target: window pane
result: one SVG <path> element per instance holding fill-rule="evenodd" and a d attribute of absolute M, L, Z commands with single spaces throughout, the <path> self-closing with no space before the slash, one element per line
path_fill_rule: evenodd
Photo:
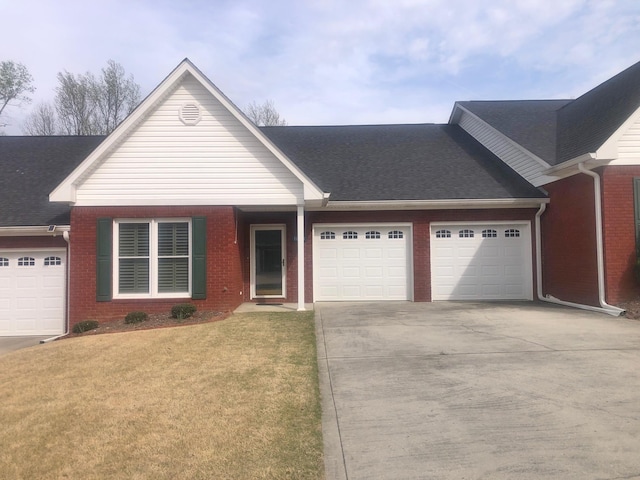
<path fill-rule="evenodd" d="M 159 256 L 185 256 L 189 254 L 189 246 L 188 223 L 184 222 L 179 223 L 158 223 L 158 252 Z"/>
<path fill-rule="evenodd" d="M 188 292 L 188 283 L 189 267 L 188 258 L 161 258 L 158 262 L 158 292 Z"/>
<path fill-rule="evenodd" d="M 149 260 L 146 258 L 141 258 L 137 259 L 119 259 L 119 293 L 149 293 Z"/>
<path fill-rule="evenodd" d="M 149 224 L 145 223 L 121 223 L 119 226 L 119 256 L 125 257 L 149 256 Z"/>

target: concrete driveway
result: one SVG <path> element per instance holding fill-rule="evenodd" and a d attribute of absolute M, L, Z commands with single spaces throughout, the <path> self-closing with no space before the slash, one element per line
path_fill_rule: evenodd
<path fill-rule="evenodd" d="M 40 341 L 51 337 L 51 335 L 47 336 L 35 336 L 13 337 L 0 337 L 0 355 L 16 350 L 33 346 L 38 345 Z"/>
<path fill-rule="evenodd" d="M 640 478 L 640 321 L 537 303 L 350 303 L 320 303 L 315 305 L 322 399 L 327 479 L 368 479 L 619 479 Z"/>

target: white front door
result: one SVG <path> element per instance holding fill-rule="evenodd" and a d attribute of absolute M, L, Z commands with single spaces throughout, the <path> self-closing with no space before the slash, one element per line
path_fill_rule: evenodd
<path fill-rule="evenodd" d="M 286 296 L 286 229 L 284 225 L 251 225 L 251 298 L 281 298 Z"/>
<path fill-rule="evenodd" d="M 314 301 L 363 301 L 386 300 L 411 300 L 411 258 L 410 249 L 412 233 L 410 224 L 356 224 L 322 225 L 314 225 L 313 247 L 314 291 Z"/>
<path fill-rule="evenodd" d="M 430 237 L 432 293 L 432 300 L 532 300 L 533 296 L 531 234 L 530 223 L 482 222 L 453 223 L 432 224 Z"/>
<path fill-rule="evenodd" d="M 56 335 L 64 333 L 65 317 L 65 284 L 66 250 L 60 249 L 34 250 L 0 250 L 0 336 L 47 335 Z"/>

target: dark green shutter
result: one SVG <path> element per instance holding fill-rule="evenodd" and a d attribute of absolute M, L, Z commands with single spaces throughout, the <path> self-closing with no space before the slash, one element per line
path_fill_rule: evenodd
<path fill-rule="evenodd" d="M 96 237 L 97 249 L 97 254 L 96 291 L 96 300 L 100 302 L 109 301 L 112 299 L 112 243 L 113 239 L 112 234 L 112 218 L 99 218 L 97 221 L 97 233 Z"/>
<path fill-rule="evenodd" d="M 633 178 L 634 198 L 635 226 L 636 244 L 636 256 L 640 258 L 640 178 Z"/>
<path fill-rule="evenodd" d="M 206 217 L 192 217 L 192 299 L 206 299 Z"/>

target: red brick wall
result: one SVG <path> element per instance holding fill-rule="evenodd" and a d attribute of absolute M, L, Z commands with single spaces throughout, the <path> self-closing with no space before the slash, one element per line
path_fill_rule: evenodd
<path fill-rule="evenodd" d="M 596 241 L 594 224 L 595 220 L 593 179 L 585 174 L 578 174 L 544 186 L 550 195 L 550 203 L 542 218 L 543 268 L 543 293 L 552 295 L 562 300 L 598 306 L 597 262 L 596 257 Z"/>
<path fill-rule="evenodd" d="M 614 304 L 637 297 L 640 293 L 640 286 L 634 277 L 635 254 L 634 196 L 633 189 L 633 177 L 640 177 L 640 166 L 611 166 L 603 168 L 602 177 L 603 213 L 606 284 L 606 296 L 608 303 Z"/>
<path fill-rule="evenodd" d="M 193 303 L 201 310 L 218 310 L 225 311 L 235 309 L 243 300 L 241 244 L 236 242 L 236 220 L 234 207 L 73 207 L 71 215 L 71 258 L 70 262 L 71 280 L 70 325 L 88 319 L 104 320 L 122 318 L 131 310 L 143 310 L 149 313 L 168 311 L 173 305 L 186 301 Z M 113 300 L 109 302 L 96 302 L 96 220 L 101 217 L 124 218 L 157 218 L 188 217 L 192 216 L 207 216 L 207 298 L 203 300 L 179 299 L 159 299 Z"/>

